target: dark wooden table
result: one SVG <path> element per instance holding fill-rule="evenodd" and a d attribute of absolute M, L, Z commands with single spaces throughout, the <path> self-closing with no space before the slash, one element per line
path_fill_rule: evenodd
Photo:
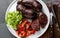
<path fill-rule="evenodd" d="M 52 9 L 50 8 L 53 7 L 54 10 L 54 12 L 56 16 L 56 18 L 53 17 L 53 19 L 52 19 L 52 25 L 50 24 L 49 28 L 48 29 L 44 35 L 38 38 L 60 38 L 60 0 L 52 0 L 52 5 L 51 5 L 51 0 L 47 0 L 45 1 L 46 4 L 47 4 L 48 7 L 51 12 Z M 57 19 L 55 20 L 55 19 Z M 56 21 L 56 20 L 58 20 Z M 44 1 L 44 0 L 43 0 Z M 47 2 L 46 1 L 47 1 Z"/>

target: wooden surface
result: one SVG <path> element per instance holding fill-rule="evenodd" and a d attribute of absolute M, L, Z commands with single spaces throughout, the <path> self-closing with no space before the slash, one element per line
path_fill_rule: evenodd
<path fill-rule="evenodd" d="M 54 9 L 54 13 L 55 13 L 57 18 L 56 18 L 53 17 L 52 21 L 52 25 L 51 23 L 48 29 L 44 35 L 38 38 L 60 38 L 60 4 L 58 3 L 59 4 L 54 3 L 56 4 L 52 4 L 55 5 Z M 48 7 L 51 13 L 51 7 L 52 7 L 51 3 L 46 5 L 48 6 Z M 48 3 L 49 3 L 49 2 L 48 1 Z M 57 19 L 57 22 L 56 20 Z"/>

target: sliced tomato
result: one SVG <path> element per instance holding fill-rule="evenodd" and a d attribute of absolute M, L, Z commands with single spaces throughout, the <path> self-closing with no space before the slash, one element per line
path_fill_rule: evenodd
<path fill-rule="evenodd" d="M 22 35 L 22 36 L 26 36 L 26 32 L 25 31 L 21 31 Z"/>
<path fill-rule="evenodd" d="M 21 28 L 18 30 L 23 31 L 26 29 L 24 27 L 19 27 Z"/>
<path fill-rule="evenodd" d="M 31 33 L 34 34 L 35 32 L 35 30 L 31 30 Z"/>
<path fill-rule="evenodd" d="M 19 31 L 22 31 L 26 29 L 20 25 L 18 25 Z"/>
<path fill-rule="evenodd" d="M 27 36 L 31 35 L 31 31 L 27 30 Z"/>
<path fill-rule="evenodd" d="M 26 33 L 28 34 L 26 36 L 32 35 L 30 33 Z"/>
<path fill-rule="evenodd" d="M 27 22 L 26 27 L 26 29 L 30 29 L 29 28 L 31 24 L 30 22 Z"/>
<path fill-rule="evenodd" d="M 29 22 L 26 23 L 30 26 L 32 24 Z"/>
<path fill-rule="evenodd" d="M 24 21 L 24 23 L 23 21 L 21 25 L 24 27 L 27 22 L 27 20 Z"/>
<path fill-rule="evenodd" d="M 30 22 L 29 22 L 25 19 L 24 18 L 21 24 L 18 24 L 19 36 L 28 36 L 35 33 L 35 30 L 32 29 L 31 24 Z M 18 35 L 18 32 L 17 33 Z"/>
<path fill-rule="evenodd" d="M 22 34 L 20 32 L 18 36 L 22 36 Z"/>
<path fill-rule="evenodd" d="M 16 31 L 17 35 L 19 35 L 19 31 L 17 29 Z"/>

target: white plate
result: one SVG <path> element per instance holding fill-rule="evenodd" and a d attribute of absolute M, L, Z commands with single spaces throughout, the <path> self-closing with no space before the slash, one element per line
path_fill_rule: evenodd
<path fill-rule="evenodd" d="M 43 1 L 39 0 L 36 1 L 40 2 L 43 7 L 43 9 L 42 9 L 45 14 L 47 15 L 48 21 L 45 27 L 46 28 L 41 28 L 40 31 L 36 32 L 34 35 L 30 35 L 29 37 L 26 38 L 37 38 L 43 35 L 46 31 L 49 25 L 50 20 L 50 16 L 49 11 L 46 5 Z M 9 11 L 15 11 L 16 10 L 17 0 L 14 0 L 9 6 L 6 12 L 7 15 L 8 10 Z M 8 23 L 7 26 L 8 29 L 15 37 L 20 38 L 13 29 L 8 26 Z M 6 17 L 6 15 L 4 16 Z"/>

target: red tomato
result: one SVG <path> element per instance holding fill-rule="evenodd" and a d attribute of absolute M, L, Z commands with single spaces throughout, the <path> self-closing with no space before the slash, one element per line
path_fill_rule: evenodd
<path fill-rule="evenodd" d="M 29 22 L 25 19 L 24 18 L 21 24 L 18 24 L 18 29 L 20 33 L 19 36 L 28 36 L 35 33 L 35 29 L 34 31 L 30 25 L 32 24 Z M 18 30 L 17 33 L 18 35 Z"/>
<path fill-rule="evenodd" d="M 20 31 L 16 30 L 17 35 L 20 33 L 18 32 Z"/>
<path fill-rule="evenodd" d="M 32 35 L 30 33 L 26 33 L 28 34 L 26 36 Z"/>
<path fill-rule="evenodd" d="M 21 25 L 24 27 L 27 22 L 25 19 L 24 23 L 23 21 Z"/>
<path fill-rule="evenodd" d="M 32 24 L 29 22 L 26 23 L 30 26 Z"/>
<path fill-rule="evenodd" d="M 20 25 L 18 25 L 19 31 L 22 31 L 26 29 Z"/>
<path fill-rule="evenodd" d="M 21 24 L 18 24 L 18 28 L 20 28 Z"/>
<path fill-rule="evenodd" d="M 26 23 L 26 29 L 30 28 L 29 27 L 28 23 L 27 25 Z"/>
<path fill-rule="evenodd" d="M 31 31 L 27 30 L 27 36 L 31 35 Z"/>
<path fill-rule="evenodd" d="M 26 36 L 26 32 L 25 31 L 21 31 L 22 35 L 22 36 Z"/>
<path fill-rule="evenodd" d="M 21 32 L 18 36 L 22 36 Z"/>
<path fill-rule="evenodd" d="M 34 34 L 35 32 L 35 30 L 31 30 L 31 33 Z"/>
<path fill-rule="evenodd" d="M 27 22 L 26 27 L 26 29 L 30 29 L 29 28 L 31 24 L 30 22 Z"/>

